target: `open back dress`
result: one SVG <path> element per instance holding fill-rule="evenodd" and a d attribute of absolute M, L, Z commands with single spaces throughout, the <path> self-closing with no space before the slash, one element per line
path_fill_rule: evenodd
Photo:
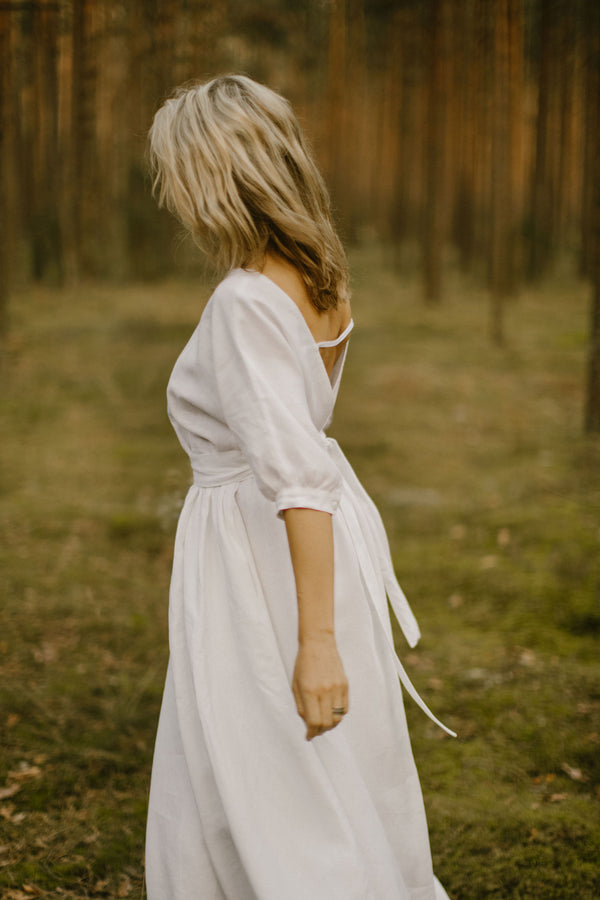
<path fill-rule="evenodd" d="M 146 869 L 148 900 L 438 900 L 448 897 L 433 875 L 423 800 L 410 746 L 399 680 L 431 717 L 395 655 L 387 598 L 411 647 L 419 638 L 418 626 L 395 577 L 381 518 L 335 441 L 324 434 L 334 409 L 352 322 L 338 340 L 343 347 L 329 376 L 318 347 L 296 303 L 268 278 L 252 270 L 235 269 L 219 284 L 174 368 L 167 391 L 169 417 L 192 466 L 193 479 L 178 522 L 169 604 L 170 657 L 154 755 L 147 826 Z M 332 513 L 334 533 L 334 605 L 336 641 L 349 683 L 349 712 L 337 727 L 308 742 L 290 689 L 297 650 L 297 610 L 294 578 L 282 510 L 302 506 Z"/>

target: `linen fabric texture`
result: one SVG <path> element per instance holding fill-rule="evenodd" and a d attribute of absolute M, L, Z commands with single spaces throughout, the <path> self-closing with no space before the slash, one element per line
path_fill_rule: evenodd
<path fill-rule="evenodd" d="M 222 281 L 210 299 L 194 333 L 176 363 L 168 387 L 168 412 L 179 440 L 190 458 L 194 477 L 178 522 L 169 603 L 170 654 L 153 763 L 147 827 L 146 872 L 148 900 L 441 900 L 448 897 L 433 874 L 422 795 L 410 746 L 387 605 L 389 595 L 410 645 L 417 643 L 419 629 L 393 574 L 381 518 L 336 443 L 324 435 L 334 407 L 348 345 L 344 346 L 330 377 L 302 313 L 289 296 L 259 272 L 235 269 Z M 349 712 L 336 728 L 308 742 L 290 689 L 297 650 L 297 610 L 294 579 L 282 510 L 303 506 L 332 513 L 334 536 L 336 640 L 349 682 Z"/>

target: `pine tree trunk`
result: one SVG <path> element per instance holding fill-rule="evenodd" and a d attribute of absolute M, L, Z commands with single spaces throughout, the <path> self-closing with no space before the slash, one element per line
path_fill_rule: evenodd
<path fill-rule="evenodd" d="M 595 272 L 593 280 L 591 313 L 590 320 L 590 338 L 588 362 L 587 385 L 585 412 L 585 430 L 590 433 L 600 433 L 600 266 L 597 255 L 595 266 Z M 597 252 L 600 256 L 600 240 L 597 235 L 596 240 Z M 597 204 L 600 208 L 600 190 L 597 200 Z"/>
<path fill-rule="evenodd" d="M 34 84 L 34 7 L 23 6 L 16 14 L 18 25 L 13 34 L 18 36 L 18 42 L 14 48 L 15 56 L 14 81 L 13 86 L 18 106 L 16 121 L 16 154 L 14 175 L 22 225 L 22 236 L 23 270 L 27 278 L 32 276 L 32 249 L 35 220 L 34 210 L 35 194 L 33 178 L 34 166 L 35 121 Z"/>
<path fill-rule="evenodd" d="M 0 158 L 4 163 L 0 171 L 0 337 L 6 332 L 8 325 L 8 310 L 10 286 L 10 266 L 12 255 L 10 211 L 8 203 L 7 181 L 9 176 L 7 164 L 12 160 L 9 148 L 12 137 L 10 126 L 12 118 L 9 112 L 10 84 L 10 21 L 8 12 L 0 10 Z"/>
<path fill-rule="evenodd" d="M 68 278 L 69 282 L 77 282 L 82 274 L 83 266 L 83 232 L 84 222 L 83 209 L 84 175 L 86 164 L 86 133 L 88 129 L 88 117 L 86 116 L 88 79 L 86 75 L 85 57 L 90 48 L 86 47 L 86 24 L 88 0 L 80 0 L 73 5 L 71 87 L 69 151 L 68 158 L 71 165 L 71 178 L 66 177 L 65 186 L 69 196 L 65 204 L 67 216 L 70 220 L 70 227 L 64 231 L 70 246 L 66 250 Z"/>
<path fill-rule="evenodd" d="M 507 274 L 508 290 L 512 295 L 516 292 L 523 270 L 521 244 L 519 231 L 525 214 L 525 181 L 526 177 L 524 145 L 524 122 L 523 111 L 526 101 L 524 64 L 525 52 L 525 20 L 523 0 L 508 0 L 509 86 L 509 120 L 510 150 L 509 170 L 511 205 L 510 232 L 509 239 L 510 269 Z"/>
<path fill-rule="evenodd" d="M 552 216 L 553 210 L 550 171 L 550 139 L 551 93 L 552 73 L 556 63 L 553 51 L 552 0 L 541 0 L 541 18 L 540 31 L 537 116 L 535 160 L 533 169 L 532 182 L 531 228 L 528 273 L 530 278 L 538 278 L 545 268 L 551 255 L 552 242 Z"/>
<path fill-rule="evenodd" d="M 102 185 L 101 199 L 94 198 L 101 213 L 101 227 L 104 236 L 99 261 L 103 273 L 121 281 L 129 275 L 129 255 L 126 205 L 128 193 L 130 136 L 129 132 L 131 117 L 128 86 L 129 72 L 127 7 L 118 3 L 103 22 L 98 39 L 98 57 L 100 61 L 97 83 L 98 98 L 96 106 L 96 138 L 98 150 L 98 168 L 99 180 Z"/>
<path fill-rule="evenodd" d="M 595 239 L 596 197 L 592 186 L 597 178 L 597 154 L 598 136 L 597 109 L 595 105 L 600 94 L 600 38 L 598 34 L 600 27 L 598 9 L 595 0 L 587 0 L 585 8 L 587 29 L 584 44 L 585 113 L 584 120 L 586 124 L 583 137 L 583 184 L 581 210 L 581 220 L 580 275 L 594 279 L 594 267 L 598 252 L 598 245 Z"/>
<path fill-rule="evenodd" d="M 489 283 L 491 295 L 491 310 L 490 331 L 492 340 L 497 344 L 504 344 L 504 315 L 505 299 L 509 292 L 512 265 L 511 254 L 511 211 L 509 80 L 509 19 L 508 0 L 496 0 L 494 8 L 492 120 L 493 124 L 492 143 L 492 188 L 491 233 L 489 264 Z"/>
<path fill-rule="evenodd" d="M 57 138 L 58 94 L 57 65 L 58 11 L 54 4 L 43 3 L 39 9 L 34 10 L 34 87 L 36 127 L 35 131 L 33 168 L 30 177 L 34 185 L 34 227 L 32 237 L 32 264 L 34 279 L 50 279 L 55 282 L 61 280 L 61 264 L 60 233 L 57 210 L 58 205 L 57 180 L 48 174 L 58 172 L 58 142 Z"/>
<path fill-rule="evenodd" d="M 587 108 L 588 138 L 590 149 L 589 169 L 587 173 L 590 180 L 583 188 L 592 195 L 590 222 L 590 272 L 592 283 L 592 296 L 586 397 L 585 408 L 585 430 L 590 433 L 600 433 L 600 78 L 596 77 L 587 96 Z M 594 68 L 597 73 L 600 68 L 600 11 L 594 0 L 588 3 L 590 25 L 588 65 Z"/>
<path fill-rule="evenodd" d="M 331 0 L 329 27 L 327 104 L 327 179 L 331 189 L 334 211 L 338 216 L 343 207 L 343 176 L 341 163 L 342 151 L 346 128 L 345 79 L 347 52 L 346 0 Z"/>
<path fill-rule="evenodd" d="M 58 66 L 57 89 L 58 98 L 57 127 L 58 162 L 57 167 L 57 208 L 60 236 L 60 271 L 63 284 L 71 285 L 77 282 L 79 274 L 79 235 L 75 194 L 75 185 L 76 179 L 74 145 L 75 135 L 73 123 L 74 79 L 74 55 L 80 50 L 75 32 L 78 25 L 79 12 L 75 20 L 72 6 L 65 4 L 61 10 L 58 37 Z M 80 9 L 81 3 L 75 4 Z"/>
<path fill-rule="evenodd" d="M 431 16 L 427 120 L 425 153 L 426 157 L 426 189 L 423 236 L 423 269 L 425 302 L 432 304 L 440 303 L 442 294 L 442 267 L 445 231 L 446 195 L 447 190 L 444 159 L 446 130 L 447 76 L 446 40 L 447 36 L 447 0 L 433 0 Z"/>
<path fill-rule="evenodd" d="M 359 239 L 361 225 L 365 219 L 368 203 L 369 176 L 371 148 L 369 138 L 363 126 L 364 117 L 367 107 L 365 100 L 367 86 L 365 0 L 348 0 L 348 29 L 346 75 L 346 95 L 348 103 L 345 138 L 343 144 L 343 156 L 340 162 L 344 170 L 343 201 L 346 209 L 347 237 L 353 241 Z M 392 164 L 389 171 L 393 171 Z"/>
<path fill-rule="evenodd" d="M 477 93 L 477 63 L 475 33 L 475 12 L 473 0 L 467 0 L 458 8 L 453 31 L 453 55 L 456 61 L 457 93 L 456 113 L 453 120 L 454 140 L 457 151 L 457 160 L 452 208 L 452 240 L 458 250 L 460 269 L 465 272 L 472 267 L 475 248 L 475 206 L 474 202 L 475 134 L 477 119 L 475 105 Z"/>
<path fill-rule="evenodd" d="M 560 52 L 561 62 L 560 96 L 559 105 L 560 126 L 558 188 L 556 193 L 554 218 L 556 225 L 558 242 L 562 243 L 567 234 L 572 192 L 572 183 L 569 177 L 571 166 L 574 96 L 575 50 L 576 46 L 575 23 L 575 10 L 573 4 L 569 3 L 562 9 L 561 24 L 561 48 Z"/>

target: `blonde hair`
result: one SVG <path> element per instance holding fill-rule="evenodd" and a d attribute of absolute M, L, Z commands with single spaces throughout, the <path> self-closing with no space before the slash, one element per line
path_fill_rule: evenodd
<path fill-rule="evenodd" d="M 221 270 L 262 264 L 265 253 L 272 250 L 291 262 L 302 276 L 313 304 L 319 311 L 331 308 L 349 297 L 347 261 L 333 223 L 328 194 L 322 178 L 311 156 L 289 103 L 277 93 L 245 76 L 229 75 L 215 78 L 207 83 L 181 88 L 157 110 L 149 135 L 149 154 L 159 206 L 166 205 L 191 233 L 196 243 Z"/>

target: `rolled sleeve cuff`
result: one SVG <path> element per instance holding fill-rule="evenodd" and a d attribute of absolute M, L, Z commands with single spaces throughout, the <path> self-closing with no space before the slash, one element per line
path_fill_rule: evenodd
<path fill-rule="evenodd" d="M 277 494 L 275 500 L 278 517 L 282 517 L 284 511 L 293 508 L 304 508 L 317 510 L 329 513 L 333 515 L 336 511 L 340 501 L 341 486 L 333 491 L 319 488 L 310 489 L 306 488 L 294 489 L 287 488 Z"/>

